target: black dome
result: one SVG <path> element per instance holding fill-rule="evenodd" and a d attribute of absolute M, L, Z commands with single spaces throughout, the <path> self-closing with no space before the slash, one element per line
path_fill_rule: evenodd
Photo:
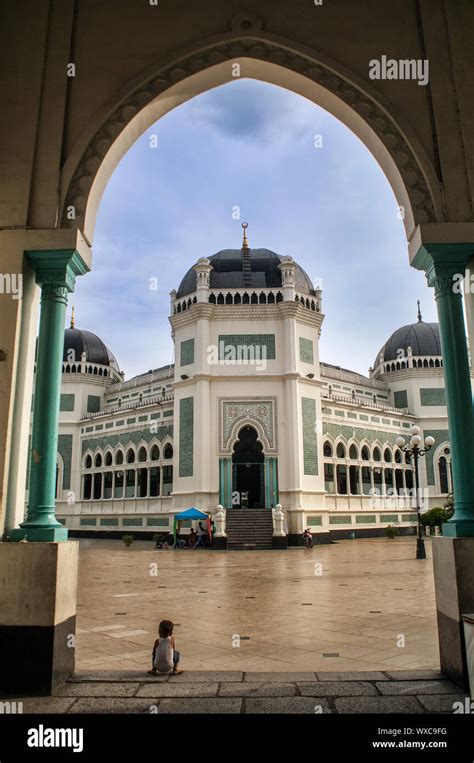
<path fill-rule="evenodd" d="M 413 356 L 442 356 L 439 328 L 438 323 L 429 323 L 419 320 L 418 322 L 401 327 L 395 331 L 380 351 L 375 362 L 374 369 L 383 361 L 400 360 L 400 349 L 407 353 L 408 347 L 411 347 Z"/>
<path fill-rule="evenodd" d="M 81 360 L 82 353 L 86 353 L 86 361 L 111 367 L 118 371 L 120 370 L 117 362 L 114 356 L 98 336 L 89 331 L 72 328 L 67 328 L 65 332 L 64 340 L 63 361 L 71 360 L 71 351 L 74 351 L 73 359 L 78 362 Z"/>
<path fill-rule="evenodd" d="M 228 249 L 220 251 L 208 258 L 213 268 L 210 274 L 210 289 L 242 288 L 246 289 L 269 288 L 282 288 L 281 273 L 278 267 L 284 258 L 265 248 L 249 249 L 251 271 L 244 280 L 243 249 Z M 310 278 L 300 266 L 295 263 L 295 285 L 297 292 L 314 295 L 314 290 Z M 196 291 L 197 278 L 194 269 L 190 268 L 182 280 L 177 292 L 177 297 L 180 298 Z"/>

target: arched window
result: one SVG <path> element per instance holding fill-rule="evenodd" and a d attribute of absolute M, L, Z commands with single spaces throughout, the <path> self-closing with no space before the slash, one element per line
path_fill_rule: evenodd
<path fill-rule="evenodd" d="M 124 459 L 123 451 L 121 450 L 120 450 L 116 453 L 115 460 L 115 464 L 119 465 L 123 463 Z"/>
<path fill-rule="evenodd" d="M 274 304 L 275 302 L 275 296 L 273 292 L 270 292 L 268 295 L 268 303 L 270 304 Z"/>
<path fill-rule="evenodd" d="M 160 452 L 158 447 L 155 443 L 153 446 L 151 450 L 151 461 L 155 461 L 159 460 L 160 456 Z"/>
<path fill-rule="evenodd" d="M 349 458 L 353 460 L 357 460 L 358 458 L 358 452 L 357 448 L 353 443 L 350 447 L 349 454 Z"/>
<path fill-rule="evenodd" d="M 400 450 L 396 448 L 395 453 L 395 462 L 398 463 L 402 463 L 402 454 Z"/>
<path fill-rule="evenodd" d="M 392 459 L 392 454 L 390 449 L 388 448 L 386 448 L 384 452 L 384 461 L 388 463 L 391 463 Z"/>
<path fill-rule="evenodd" d="M 164 459 L 169 459 L 173 458 L 173 449 L 171 445 L 169 444 L 167 444 L 164 450 L 164 455 L 163 453 Z"/>
<path fill-rule="evenodd" d="M 112 463 L 112 454 L 110 451 L 107 451 L 106 455 L 105 453 L 105 464 L 106 466 L 110 466 Z"/>
<path fill-rule="evenodd" d="M 142 446 L 139 450 L 138 457 L 138 461 L 141 462 L 145 462 L 147 459 L 147 452 L 146 448 Z"/>
<path fill-rule="evenodd" d="M 445 456 L 441 456 L 439 460 L 438 465 L 440 485 L 440 490 L 441 494 L 445 494 L 449 493 L 448 473 L 448 469 L 447 460 Z"/>
<path fill-rule="evenodd" d="M 337 457 L 340 458 L 345 458 L 346 454 L 346 451 L 344 445 L 341 443 L 340 442 L 337 446 L 336 453 Z"/>
<path fill-rule="evenodd" d="M 102 465 L 102 456 L 99 452 L 95 457 L 95 467 L 101 467 Z"/>
<path fill-rule="evenodd" d="M 210 294 L 209 299 L 209 303 L 215 304 L 216 302 L 216 298 L 214 294 Z"/>
<path fill-rule="evenodd" d="M 88 469 L 92 468 L 92 457 L 89 455 L 87 455 L 85 459 L 84 466 L 87 470 Z"/>
<path fill-rule="evenodd" d="M 381 461 L 381 452 L 379 448 L 377 447 L 376 446 L 373 450 L 373 460 L 376 461 Z"/>
<path fill-rule="evenodd" d="M 234 304 L 241 304 L 242 300 L 240 293 L 236 293 L 234 299 Z"/>
<path fill-rule="evenodd" d="M 127 456 L 126 457 L 127 463 L 134 463 L 135 459 L 135 454 L 133 449 L 131 448 L 129 448 L 127 452 Z"/>
<path fill-rule="evenodd" d="M 370 459 L 370 454 L 369 449 L 365 444 L 362 448 L 361 455 L 362 460 L 369 461 Z"/>
<path fill-rule="evenodd" d="M 330 442 L 326 441 L 323 446 L 323 455 L 328 458 L 332 457 L 332 447 Z"/>
<path fill-rule="evenodd" d="M 233 304 L 233 300 L 231 292 L 227 293 L 225 301 L 226 304 Z"/>

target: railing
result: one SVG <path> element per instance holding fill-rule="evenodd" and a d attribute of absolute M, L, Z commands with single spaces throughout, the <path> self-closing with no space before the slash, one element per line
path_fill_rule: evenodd
<path fill-rule="evenodd" d="M 79 420 L 82 421 L 94 420 L 98 418 L 121 412 L 137 410 L 149 406 L 161 405 L 164 403 L 174 401 L 174 393 L 169 393 L 160 397 L 148 398 L 131 403 L 108 407 L 98 412 L 87 414 Z"/>
<path fill-rule="evenodd" d="M 324 400 L 344 403 L 356 408 L 361 407 L 380 411 L 381 412 L 403 414 L 403 416 L 415 416 L 415 414 L 407 409 L 401 409 L 386 405 L 375 403 L 370 403 L 367 401 L 339 395 L 330 394 L 323 391 L 321 396 Z"/>

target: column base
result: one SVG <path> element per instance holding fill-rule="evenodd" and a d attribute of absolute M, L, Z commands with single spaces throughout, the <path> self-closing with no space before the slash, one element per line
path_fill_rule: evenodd
<path fill-rule="evenodd" d="M 18 542 L 24 540 L 31 542 L 53 542 L 51 543 L 68 541 L 68 529 L 64 527 L 52 528 L 30 527 L 21 527 L 11 531 L 8 535 L 9 540 L 13 542 Z"/>
<path fill-rule="evenodd" d="M 462 614 L 474 612 L 474 538 L 439 537 L 432 540 L 432 546 L 439 642 L 441 670 L 456 683 L 464 688 L 468 688 L 468 674 Z"/>
<path fill-rule="evenodd" d="M 282 536 L 272 536 L 272 549 L 287 549 L 288 547 L 288 539 L 286 535 Z"/>
<path fill-rule="evenodd" d="M 474 538 L 474 520 L 462 520 L 443 523 L 442 528 L 443 536 L 448 537 L 463 537 L 467 538 L 471 537 Z"/>
<path fill-rule="evenodd" d="M 3 696 L 33 696 L 48 695 L 65 682 L 74 671 L 75 655 L 75 633 L 78 556 L 78 543 L 9 543 L 0 543 L 0 578 L 2 582 L 0 589 L 0 647 L 3 657 L 1 681 Z"/>

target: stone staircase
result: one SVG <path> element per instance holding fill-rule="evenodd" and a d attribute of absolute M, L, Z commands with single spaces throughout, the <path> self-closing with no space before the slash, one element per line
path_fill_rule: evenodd
<path fill-rule="evenodd" d="M 227 545 L 228 550 L 263 550 L 272 548 L 273 525 L 272 510 L 263 508 L 257 509 L 251 509 L 233 508 L 226 511 L 226 523 Z"/>

